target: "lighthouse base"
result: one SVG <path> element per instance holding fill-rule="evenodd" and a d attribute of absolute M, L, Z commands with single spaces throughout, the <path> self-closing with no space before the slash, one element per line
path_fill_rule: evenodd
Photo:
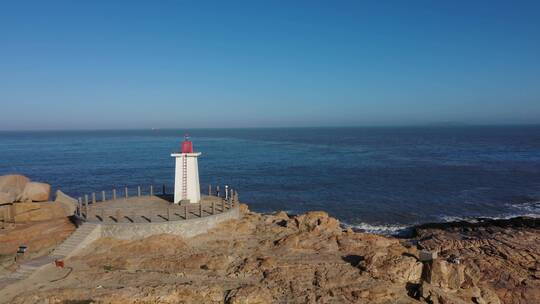
<path fill-rule="evenodd" d="M 198 163 L 197 159 L 202 153 L 174 153 L 170 155 L 175 158 L 176 162 L 175 176 L 174 203 L 177 204 L 195 204 L 200 202 L 200 189 L 198 167 Z"/>
<path fill-rule="evenodd" d="M 185 200 L 181 200 L 177 203 L 181 206 L 182 206 L 190 204 L 192 202 L 188 199 L 183 199 Z"/>

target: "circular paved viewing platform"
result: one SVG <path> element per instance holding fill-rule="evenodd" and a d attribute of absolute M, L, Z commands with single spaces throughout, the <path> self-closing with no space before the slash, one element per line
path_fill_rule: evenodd
<path fill-rule="evenodd" d="M 87 222 L 108 224 L 121 223 L 155 223 L 184 220 L 205 217 L 225 212 L 233 208 L 235 204 L 234 200 L 226 200 L 223 198 L 215 196 L 201 196 L 201 203 L 173 204 L 167 200 L 167 197 L 153 196 L 145 196 L 125 198 L 92 203 L 82 207 L 81 217 Z"/>

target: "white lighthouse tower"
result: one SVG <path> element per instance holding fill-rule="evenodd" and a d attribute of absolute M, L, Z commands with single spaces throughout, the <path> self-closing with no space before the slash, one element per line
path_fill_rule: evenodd
<path fill-rule="evenodd" d="M 175 173 L 175 179 L 174 202 L 175 204 L 184 203 L 199 203 L 200 199 L 200 189 L 197 157 L 201 155 L 201 153 L 193 153 L 193 145 L 186 135 L 181 147 L 181 153 L 174 153 L 170 155 L 176 158 Z"/>

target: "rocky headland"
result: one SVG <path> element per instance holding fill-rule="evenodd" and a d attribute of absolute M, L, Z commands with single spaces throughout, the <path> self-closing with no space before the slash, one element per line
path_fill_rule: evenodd
<path fill-rule="evenodd" d="M 273 214 L 261 214 L 249 211 L 247 205 L 241 205 L 242 219 L 225 222 L 208 233 L 187 239 L 172 235 L 157 235 L 140 240 L 131 241 L 102 238 L 65 261 L 65 268 L 47 266 L 26 279 L 4 287 L 0 292 L 0 303 L 263 303 L 540 303 L 540 220 L 532 218 L 517 218 L 509 220 L 487 220 L 474 223 L 453 223 L 421 225 L 415 228 L 415 235 L 409 238 L 397 238 L 358 232 L 343 227 L 338 220 L 323 212 L 311 212 L 294 216 L 281 212 Z M 31 228 L 40 240 L 55 239 L 33 244 L 37 256 L 70 234 L 69 225 L 57 218 L 33 222 L 20 223 L 13 227 L 0 230 L 0 248 L 6 256 L 12 252 L 4 248 L 7 240 L 23 238 Z M 432 261 L 419 260 L 426 252 L 438 254 Z"/>

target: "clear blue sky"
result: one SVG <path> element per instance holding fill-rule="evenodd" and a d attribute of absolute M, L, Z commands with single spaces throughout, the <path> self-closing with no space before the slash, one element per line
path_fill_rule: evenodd
<path fill-rule="evenodd" d="M 0 4 L 0 130 L 35 129 L 75 129 L 308 126 L 398 125 L 449 122 L 489 124 L 540 123 L 540 1 L 246 1 L 21 1 L 5 1 Z"/>

